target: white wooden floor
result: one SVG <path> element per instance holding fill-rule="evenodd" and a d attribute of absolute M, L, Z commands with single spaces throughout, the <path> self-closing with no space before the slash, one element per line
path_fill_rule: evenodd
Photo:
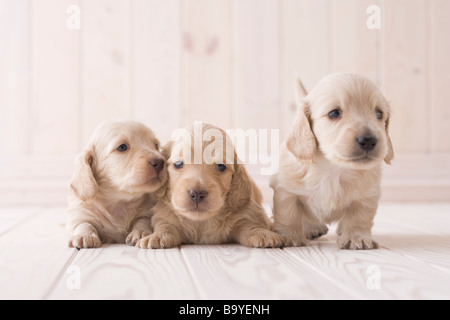
<path fill-rule="evenodd" d="M 95 250 L 78 250 L 67 248 L 63 225 L 65 218 L 63 207 L 20 208 L 0 208 L 0 299 L 83 299 L 87 298 L 122 299 L 450 299 L 450 204 L 385 204 L 380 207 L 374 230 L 376 240 L 383 246 L 382 250 L 363 252 L 339 251 L 335 242 L 336 236 L 332 234 L 312 243 L 311 247 L 278 249 L 251 249 L 236 245 L 214 246 L 184 246 L 178 249 L 162 250 L 141 250 L 123 245 L 111 245 Z"/>

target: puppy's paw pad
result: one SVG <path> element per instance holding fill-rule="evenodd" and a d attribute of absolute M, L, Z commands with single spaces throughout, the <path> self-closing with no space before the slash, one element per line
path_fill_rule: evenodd
<path fill-rule="evenodd" d="M 262 230 L 264 231 L 259 231 L 252 235 L 249 239 L 249 243 L 251 247 L 262 248 L 279 248 L 284 246 L 284 241 L 282 237 L 274 232 L 267 230 Z"/>
<path fill-rule="evenodd" d="M 144 231 L 138 231 L 134 230 L 127 236 L 126 240 L 126 244 L 130 246 L 134 246 L 143 238 L 149 235 L 150 234 Z"/>
<path fill-rule="evenodd" d="M 162 233 L 155 233 L 149 236 L 147 236 L 138 241 L 138 242 L 136 246 L 143 249 L 164 249 L 176 247 L 179 243 L 174 235 L 173 235 L 169 233 L 166 232 Z"/>
<path fill-rule="evenodd" d="M 95 234 L 88 234 L 86 235 L 82 235 L 74 236 L 69 242 L 69 247 L 80 249 L 97 248 L 101 247 L 101 241 L 97 235 Z"/>
<path fill-rule="evenodd" d="M 339 247 L 343 250 L 370 250 L 379 249 L 380 246 L 374 241 L 369 237 L 362 237 L 358 235 L 354 235 L 346 237 L 342 236 L 341 237 L 338 241 L 338 243 Z"/>

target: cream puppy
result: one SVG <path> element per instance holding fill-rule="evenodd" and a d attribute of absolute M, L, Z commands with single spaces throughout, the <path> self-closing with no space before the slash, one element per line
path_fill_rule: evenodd
<path fill-rule="evenodd" d="M 372 240 L 371 230 L 380 195 L 381 166 L 383 161 L 390 164 L 394 154 L 389 134 L 390 107 L 379 89 L 367 78 L 351 74 L 342 73 L 328 76 L 320 82 L 305 99 L 298 99 L 299 111 L 293 127 L 285 144 L 281 146 L 280 171 L 271 178 L 271 186 L 274 190 L 274 209 L 275 230 L 284 237 L 288 246 L 300 246 L 308 244 L 308 240 L 322 235 L 328 232 L 327 224 L 338 221 L 338 244 L 341 249 L 361 250 L 378 248 L 378 244 Z M 299 81 L 298 93 L 302 87 Z"/>
<path fill-rule="evenodd" d="M 152 208 L 155 202 L 151 193 L 157 190 L 165 183 L 167 174 L 164 168 L 164 160 L 159 151 L 159 143 L 152 131 L 141 123 L 130 121 L 112 121 L 101 124 L 96 130 L 86 150 L 79 157 L 76 163 L 76 169 L 70 187 L 67 229 L 69 236 L 69 246 L 79 248 L 97 248 L 103 243 L 126 243 L 134 246 L 138 240 L 152 233 L 151 224 Z"/>
<path fill-rule="evenodd" d="M 225 132 L 218 128 L 206 124 L 199 128 L 206 135 L 198 137 L 193 133 L 198 131 L 191 127 L 186 129 L 187 139 L 170 143 L 164 147 L 163 154 L 168 159 L 167 164 L 169 176 L 167 185 L 156 193 L 158 202 L 154 209 L 154 216 L 152 220 L 154 233 L 140 240 L 136 246 L 147 249 L 169 248 L 184 244 L 210 244 L 237 243 L 251 247 L 279 247 L 283 245 L 283 240 L 279 235 L 272 231 L 273 225 L 266 215 L 262 206 L 262 195 L 253 181 L 248 175 L 243 165 L 237 163 L 237 156 L 232 145 Z M 194 143 L 200 139 L 200 150 L 195 150 Z M 195 164 L 196 152 L 203 158 Z"/>

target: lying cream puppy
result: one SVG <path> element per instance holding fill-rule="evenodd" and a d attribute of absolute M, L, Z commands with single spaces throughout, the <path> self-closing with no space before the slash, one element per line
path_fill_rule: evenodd
<path fill-rule="evenodd" d="M 262 195 L 253 181 L 248 175 L 243 165 L 237 163 L 237 156 L 232 145 L 225 132 L 218 128 L 205 124 L 200 129 L 209 137 L 215 137 L 212 141 L 203 137 L 194 137 L 194 128 L 190 127 L 186 129 L 187 137 L 184 141 L 170 142 L 164 149 L 163 154 L 168 159 L 167 163 L 169 176 L 167 185 L 156 193 L 158 201 L 154 209 L 154 216 L 152 220 L 154 233 L 140 240 L 136 246 L 147 249 L 171 248 L 183 244 L 212 244 L 237 243 L 251 247 L 282 247 L 283 239 L 277 234 L 271 230 L 273 225 L 266 215 L 262 206 Z M 194 140 L 202 139 L 204 144 L 200 144 L 200 156 L 207 154 L 212 156 L 207 159 L 203 158 L 200 164 L 194 164 Z"/>
<path fill-rule="evenodd" d="M 133 246 L 143 237 L 151 234 L 151 209 L 155 203 L 151 193 L 157 190 L 165 183 L 167 174 L 164 169 L 164 160 L 159 151 L 159 143 L 152 131 L 142 124 L 131 121 L 110 121 L 99 126 L 93 135 L 87 149 L 78 157 L 69 195 L 69 203 L 67 229 L 69 236 L 69 246 L 79 248 L 97 248 L 103 243 L 126 243 Z"/>
<path fill-rule="evenodd" d="M 389 133 L 390 107 L 381 92 L 369 79 L 356 75 L 342 73 L 331 75 L 322 80 L 305 99 L 298 99 L 299 113 L 285 144 L 281 148 L 280 171 L 271 179 L 271 186 L 274 190 L 274 209 L 275 230 L 286 239 L 286 246 L 302 246 L 307 244 L 308 240 L 322 235 L 328 232 L 327 224 L 338 221 L 339 247 L 343 249 L 360 250 L 379 248 L 378 244 L 372 240 L 371 230 L 380 195 L 381 164 L 384 160 L 389 165 L 394 155 Z M 302 88 L 300 81 L 298 90 Z"/>

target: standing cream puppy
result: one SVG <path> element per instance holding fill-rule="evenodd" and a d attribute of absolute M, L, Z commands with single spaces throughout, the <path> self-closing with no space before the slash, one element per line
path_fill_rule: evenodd
<path fill-rule="evenodd" d="M 327 223 L 338 222 L 338 246 L 343 249 L 360 250 L 375 249 L 380 246 L 372 239 L 371 231 L 380 196 L 381 165 L 384 160 L 389 165 L 394 155 L 389 133 L 390 107 L 379 89 L 367 78 L 353 74 L 342 73 L 331 75 L 322 80 L 305 99 L 298 98 L 299 111 L 293 127 L 286 141 L 281 147 L 280 171 L 271 179 L 271 186 L 274 190 L 274 209 L 275 230 L 285 238 L 287 246 L 306 246 L 309 240 L 328 233 Z M 299 81 L 297 91 L 302 89 Z"/>

